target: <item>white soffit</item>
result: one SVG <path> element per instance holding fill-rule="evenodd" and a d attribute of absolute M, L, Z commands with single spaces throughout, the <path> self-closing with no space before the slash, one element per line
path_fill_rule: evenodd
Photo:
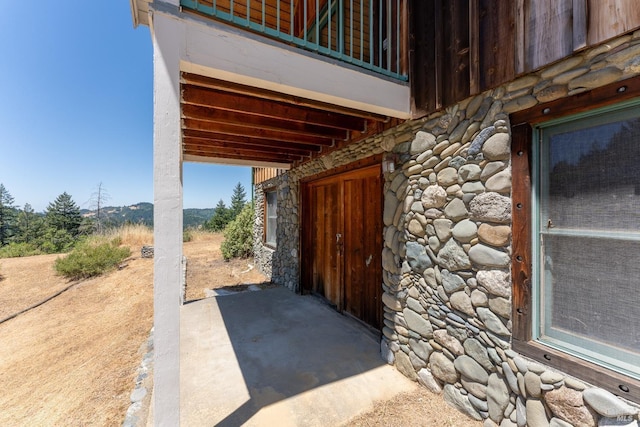
<path fill-rule="evenodd" d="M 410 88 L 406 83 L 392 81 L 355 68 L 341 65 L 336 60 L 320 58 L 316 55 L 210 20 L 198 17 L 181 15 L 182 19 L 184 43 L 180 70 L 187 72 L 270 90 L 368 112 L 404 119 L 410 118 Z"/>

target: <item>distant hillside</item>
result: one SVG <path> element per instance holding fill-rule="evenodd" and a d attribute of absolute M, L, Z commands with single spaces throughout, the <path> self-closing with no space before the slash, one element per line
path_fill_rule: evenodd
<path fill-rule="evenodd" d="M 133 205 L 118 207 L 106 207 L 101 210 L 104 225 L 108 227 L 121 225 L 125 223 L 143 224 L 153 227 L 153 203 L 142 202 Z M 184 209 L 183 214 L 184 228 L 195 228 L 201 225 L 211 217 L 214 212 L 214 208 L 202 209 L 195 209 Z M 81 212 L 82 216 L 91 218 L 96 216 L 96 211 L 84 209 Z"/>

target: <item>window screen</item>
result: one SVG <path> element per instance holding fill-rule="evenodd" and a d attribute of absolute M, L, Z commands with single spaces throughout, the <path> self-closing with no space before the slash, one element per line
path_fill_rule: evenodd
<path fill-rule="evenodd" d="M 640 106 L 628 107 L 540 127 L 539 174 L 537 185 L 539 192 L 537 215 L 537 257 L 539 280 L 539 317 L 538 334 L 540 339 L 633 376 L 640 377 L 640 228 Z"/>

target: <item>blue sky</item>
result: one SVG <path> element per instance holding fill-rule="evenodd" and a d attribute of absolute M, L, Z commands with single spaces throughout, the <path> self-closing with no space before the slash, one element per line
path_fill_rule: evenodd
<path fill-rule="evenodd" d="M 153 136 L 153 91 L 152 47 L 149 29 L 143 26 L 133 29 L 128 0 L 64 0 L 36 2 L 27 7 L 21 2 L 0 1 L 0 180 L 15 199 L 15 205 L 31 204 L 36 211 L 41 211 L 62 192 L 68 192 L 79 206 L 89 208 L 91 196 L 101 182 L 110 196 L 109 205 L 118 206 L 153 200 L 152 140 Z M 213 207 L 220 198 L 228 205 L 234 184 L 241 182 L 250 197 L 250 168 L 184 163 L 184 207 Z"/>

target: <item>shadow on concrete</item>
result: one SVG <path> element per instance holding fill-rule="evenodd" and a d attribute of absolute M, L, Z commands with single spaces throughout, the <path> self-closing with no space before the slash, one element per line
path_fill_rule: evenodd
<path fill-rule="evenodd" d="M 215 416 L 206 420 L 193 418 L 188 424 L 205 422 L 199 425 L 239 426 L 244 424 L 263 425 L 336 425 L 372 407 L 373 401 L 390 397 L 411 387 L 412 383 L 382 361 L 379 352 L 379 337 L 358 322 L 338 313 L 315 297 L 295 295 L 282 287 L 218 297 L 189 304 L 184 309 L 211 310 L 211 320 L 215 321 L 218 311 L 223 324 L 212 325 L 214 339 L 210 346 L 215 363 L 224 372 L 208 372 L 216 384 L 200 385 L 211 389 L 211 394 L 220 393 L 229 397 L 228 401 L 210 400 L 211 405 L 218 405 Z M 190 391 L 183 387 L 181 400 L 189 399 Z M 194 409 L 205 417 L 207 408 Z M 224 328 L 228 342 L 224 343 L 224 333 L 218 328 Z M 252 419 L 260 411 L 260 419 Z"/>

